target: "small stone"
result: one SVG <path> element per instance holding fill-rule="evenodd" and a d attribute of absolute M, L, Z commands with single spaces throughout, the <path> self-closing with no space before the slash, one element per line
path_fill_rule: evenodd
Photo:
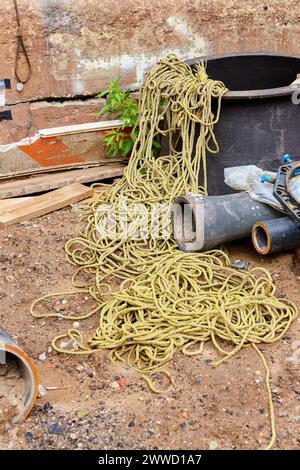
<path fill-rule="evenodd" d="M 80 203 L 72 203 L 71 206 L 72 212 L 76 213 L 80 213 L 82 209 L 82 207 Z"/>
<path fill-rule="evenodd" d="M 75 433 L 71 433 L 69 436 L 71 440 L 76 440 L 77 439 L 77 435 Z"/>
<path fill-rule="evenodd" d="M 82 419 L 88 416 L 89 414 L 89 412 L 84 410 L 80 411 L 78 413 L 78 418 L 81 419 Z"/>
<path fill-rule="evenodd" d="M 52 407 L 52 406 L 49 402 L 45 402 L 43 406 L 43 410 L 46 412 L 50 410 Z"/>
<path fill-rule="evenodd" d="M 73 324 L 74 329 L 75 328 L 79 328 L 80 327 L 80 323 L 77 321 L 76 320 Z"/>
<path fill-rule="evenodd" d="M 44 352 L 39 355 L 39 360 L 43 362 L 46 360 L 46 353 Z"/>
<path fill-rule="evenodd" d="M 77 444 L 77 448 L 79 449 L 83 449 L 84 445 L 82 442 L 78 442 Z"/>
<path fill-rule="evenodd" d="M 284 360 L 287 362 L 293 362 L 291 363 L 296 362 L 298 361 L 298 359 L 292 356 L 288 357 Z"/>
<path fill-rule="evenodd" d="M 135 427 L 135 423 L 136 422 L 133 421 L 129 422 L 128 427 Z"/>
<path fill-rule="evenodd" d="M 79 364 L 76 368 L 77 371 L 80 372 L 84 371 L 85 367 L 84 369 L 84 366 Z"/>
<path fill-rule="evenodd" d="M 33 434 L 31 432 L 27 432 L 26 431 L 25 436 L 26 441 L 32 441 L 33 439 Z"/>
<path fill-rule="evenodd" d="M 60 424 L 56 423 L 49 423 L 47 426 L 48 432 L 51 434 L 59 435 L 63 435 L 64 434 L 64 430 L 62 426 Z"/>
<path fill-rule="evenodd" d="M 14 407 L 18 406 L 18 402 L 19 403 L 17 399 L 13 399 L 11 402 L 12 406 Z"/>
<path fill-rule="evenodd" d="M 284 340 L 288 340 L 292 339 L 292 335 L 287 333 L 287 335 L 286 333 L 283 337 Z"/>
<path fill-rule="evenodd" d="M 60 347 L 61 349 L 65 349 L 69 347 L 69 340 L 68 342 L 66 341 L 61 341 L 60 343 Z"/>
<path fill-rule="evenodd" d="M 300 422 L 300 416 L 298 415 L 294 416 L 293 418 L 296 422 Z"/>
<path fill-rule="evenodd" d="M 64 299 L 60 302 L 64 305 L 67 304 L 68 301 L 65 299 Z"/>
<path fill-rule="evenodd" d="M 243 261 L 239 259 L 232 261 L 232 267 L 234 267 L 238 269 L 248 269 L 249 265 L 249 263 L 245 261 Z"/>
<path fill-rule="evenodd" d="M 218 448 L 218 444 L 217 441 L 210 441 L 209 446 L 209 450 L 216 450 Z"/>
<path fill-rule="evenodd" d="M 6 422 L 4 427 L 4 431 L 6 432 L 10 431 L 13 427 L 12 423 L 10 422 Z"/>
<path fill-rule="evenodd" d="M 278 387 L 272 387 L 272 391 L 274 394 L 278 394 L 281 393 L 282 389 Z"/>
<path fill-rule="evenodd" d="M 38 392 L 37 394 L 38 398 L 42 398 L 46 396 L 47 394 L 47 392 L 45 388 L 42 384 L 39 384 L 38 387 Z"/>

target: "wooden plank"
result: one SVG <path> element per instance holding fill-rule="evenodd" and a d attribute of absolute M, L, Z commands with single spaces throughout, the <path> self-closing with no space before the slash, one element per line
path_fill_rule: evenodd
<path fill-rule="evenodd" d="M 0 180 L 6 180 L 13 179 L 21 177 L 27 177 L 35 175 L 63 171 L 79 169 L 85 169 L 93 167 L 105 166 L 110 163 L 114 163 L 121 162 L 123 163 L 128 161 L 128 158 L 124 159 L 124 157 L 120 158 L 112 157 L 103 157 L 103 160 L 88 161 L 88 162 L 83 164 L 81 163 L 75 163 L 68 165 L 57 165 L 45 168 L 34 168 L 23 171 L 17 171 L 12 173 L 2 174 L 0 172 Z"/>
<path fill-rule="evenodd" d="M 19 196 L 23 196 L 40 192 L 44 192 L 71 184 L 75 182 L 85 183 L 111 178 L 122 175 L 126 166 L 120 163 L 112 163 L 107 165 L 103 166 L 80 170 L 74 170 L 55 173 L 23 179 L 17 179 L 13 181 L 4 182 L 0 183 L 0 199 L 4 199 Z"/>
<path fill-rule="evenodd" d="M 0 217 L 5 214 L 10 213 L 16 210 L 25 208 L 30 207 L 32 203 L 34 203 L 40 199 L 37 199 L 41 196 L 32 196 L 32 197 L 25 198 L 27 197 L 21 198 L 15 198 L 16 201 L 20 200 L 19 201 L 12 205 L 7 207 L 7 208 L 0 211 Z M 42 196 L 47 196 L 52 194 L 52 192 L 50 192 L 45 194 Z M 13 199 L 9 199 L 10 202 Z"/>
<path fill-rule="evenodd" d="M 23 197 L 15 198 L 0 200 L 0 213 L 5 212 L 16 206 L 22 202 L 27 201 L 28 201 L 33 198 L 29 196 L 27 197 Z"/>
<path fill-rule="evenodd" d="M 107 121 L 100 121 L 88 123 L 73 125 L 52 128 L 44 129 L 39 130 L 39 134 L 42 138 L 47 137 L 72 134 L 75 133 L 91 132 L 98 131 L 120 127 L 122 124 L 122 120 L 109 120 Z"/>
<path fill-rule="evenodd" d="M 38 196 L 36 196 L 29 201 L 20 202 L 19 205 L 0 214 L 0 228 L 3 228 L 9 225 L 38 217 L 67 206 L 71 204 L 90 197 L 93 193 L 93 189 L 85 186 L 79 183 L 75 183 L 53 191 L 49 193 Z"/>
<path fill-rule="evenodd" d="M 88 203 L 96 201 L 99 195 L 100 194 L 106 190 L 113 186 L 113 184 L 111 184 L 111 185 L 103 187 L 98 187 L 96 191 L 96 189 L 94 189 L 94 194 L 89 198 L 83 201 L 82 202 L 83 205 Z"/>

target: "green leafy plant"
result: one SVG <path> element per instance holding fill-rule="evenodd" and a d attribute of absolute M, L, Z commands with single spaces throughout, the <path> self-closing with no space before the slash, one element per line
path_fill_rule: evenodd
<path fill-rule="evenodd" d="M 138 120 L 138 105 L 132 98 L 130 94 L 132 90 L 121 91 L 119 85 L 119 79 L 115 80 L 110 80 L 108 88 L 96 96 L 100 99 L 106 96 L 106 102 L 97 115 L 122 120 L 122 125 L 118 128 L 107 131 L 104 139 L 104 143 L 107 151 L 110 156 L 120 155 L 124 157 L 129 155 L 136 139 L 138 131 L 135 127 Z"/>
<path fill-rule="evenodd" d="M 112 118 L 122 120 L 122 125 L 118 128 L 107 131 L 103 140 L 108 154 L 111 156 L 115 156 L 120 155 L 124 157 L 129 155 L 136 139 L 138 134 L 138 105 L 131 96 L 131 90 L 120 90 L 119 83 L 120 79 L 112 80 L 111 78 L 108 88 L 96 96 L 100 99 L 106 97 L 106 102 L 98 114 L 98 116 L 104 116 L 107 118 Z M 154 157 L 159 156 L 160 150 L 160 143 L 154 139 L 152 147 L 152 152 Z"/>

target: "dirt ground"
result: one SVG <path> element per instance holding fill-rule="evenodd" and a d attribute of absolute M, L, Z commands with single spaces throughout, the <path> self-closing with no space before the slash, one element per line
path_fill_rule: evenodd
<path fill-rule="evenodd" d="M 122 365 L 112 365 L 106 352 L 98 352 L 92 356 L 76 357 L 58 354 L 51 347 L 51 338 L 73 325 L 65 320 L 51 319 L 34 319 L 29 312 L 30 303 L 37 297 L 48 292 L 71 290 L 71 276 L 74 268 L 66 262 L 63 245 L 74 233 L 78 214 L 68 208 L 29 222 L 15 225 L 0 232 L 0 325 L 24 348 L 37 364 L 40 382 L 47 390 L 46 396 L 39 399 L 27 420 L 0 436 L 0 448 L 5 449 L 206 449 L 263 449 L 270 439 L 270 425 L 263 367 L 254 351 L 248 348 L 243 350 L 226 363 L 213 370 L 211 363 L 216 356 L 214 348 L 208 344 L 202 356 L 188 357 L 179 354 L 171 361 L 170 370 L 176 378 L 176 387 L 166 395 L 156 395 L 149 391 L 142 379 L 132 368 Z M 261 346 L 270 365 L 278 435 L 275 449 L 300 449 L 300 386 L 299 373 L 300 351 L 300 321 L 298 317 L 282 341 L 269 346 Z M 300 264 L 295 252 L 262 258 L 255 253 L 249 241 L 229 245 L 229 253 L 232 261 L 239 259 L 253 266 L 263 266 L 271 271 L 277 286 L 278 294 L 288 296 L 300 306 Z M 81 311 L 90 307 L 89 300 L 61 296 L 66 309 Z M 98 324 L 96 317 L 80 322 L 80 326 L 88 336 Z"/>

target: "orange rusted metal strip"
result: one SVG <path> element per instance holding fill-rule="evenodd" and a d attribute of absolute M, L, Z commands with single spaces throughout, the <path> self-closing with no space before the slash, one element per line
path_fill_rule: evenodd
<path fill-rule="evenodd" d="M 55 136 L 36 140 L 35 142 L 29 145 L 24 145 L 17 147 L 23 152 L 42 166 L 47 167 L 58 165 L 76 163 L 81 163 L 85 161 L 79 157 L 79 156 L 71 154 L 71 149 L 63 143 L 59 137 Z"/>

